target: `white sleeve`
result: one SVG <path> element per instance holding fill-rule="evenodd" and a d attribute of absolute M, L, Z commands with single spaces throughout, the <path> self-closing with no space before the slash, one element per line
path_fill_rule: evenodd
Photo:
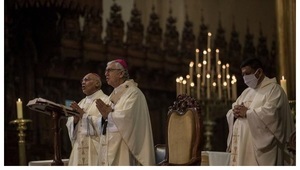
<path fill-rule="evenodd" d="M 76 131 L 77 133 L 77 128 L 74 128 L 74 118 L 72 115 L 70 118 L 69 116 L 66 124 L 66 126 L 68 130 L 68 134 L 72 145 L 72 147 L 74 143 L 77 136 L 76 133 L 77 135 Z"/>
<path fill-rule="evenodd" d="M 101 116 L 90 116 L 86 114 L 83 114 L 83 116 L 81 120 L 82 122 L 82 126 L 83 128 L 82 133 L 87 136 L 95 136 L 100 134 L 101 126 Z"/>

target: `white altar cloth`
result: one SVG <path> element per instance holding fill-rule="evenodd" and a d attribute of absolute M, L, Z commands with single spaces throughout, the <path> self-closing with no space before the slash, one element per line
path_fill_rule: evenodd
<path fill-rule="evenodd" d="M 51 163 L 54 161 L 52 160 L 42 160 L 38 161 L 31 161 L 27 164 L 30 166 L 51 166 Z M 62 161 L 64 164 L 64 166 L 67 166 L 68 164 L 69 159 L 62 159 Z"/>
<path fill-rule="evenodd" d="M 230 161 L 230 153 L 226 152 L 212 151 L 202 151 L 201 156 L 202 160 L 201 162 L 201 166 L 228 166 Z"/>

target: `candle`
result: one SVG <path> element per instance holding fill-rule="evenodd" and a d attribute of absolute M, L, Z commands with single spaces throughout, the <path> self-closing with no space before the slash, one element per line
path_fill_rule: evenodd
<path fill-rule="evenodd" d="M 224 90 L 224 98 L 226 101 L 226 94 L 227 82 L 225 81 L 223 82 Z"/>
<path fill-rule="evenodd" d="M 217 66 L 217 74 L 221 74 L 220 67 L 221 69 L 221 61 L 218 61 Z"/>
<path fill-rule="evenodd" d="M 218 74 L 218 84 L 217 82 L 218 90 L 218 97 L 220 101 L 222 98 L 222 92 L 221 88 L 222 90 L 221 85 L 222 87 L 221 82 L 221 74 Z"/>
<path fill-rule="evenodd" d="M 176 78 L 176 96 L 178 96 L 180 92 L 180 82 L 179 78 Z"/>
<path fill-rule="evenodd" d="M 280 84 L 283 89 L 287 95 L 287 87 L 286 80 L 283 75 L 281 81 L 280 79 Z"/>
<path fill-rule="evenodd" d="M 200 74 L 197 74 L 197 99 L 200 100 Z"/>
<path fill-rule="evenodd" d="M 194 96 L 195 92 L 194 94 L 194 86 L 195 86 L 194 82 L 191 82 L 190 84 L 191 92 L 191 96 Z"/>
<path fill-rule="evenodd" d="M 186 94 L 186 87 L 187 81 L 185 80 L 182 81 L 183 86 L 182 90 L 182 94 Z"/>
<path fill-rule="evenodd" d="M 215 82 L 212 83 L 213 91 L 212 89 L 213 96 L 216 96 L 216 89 L 217 83 Z"/>
<path fill-rule="evenodd" d="M 226 81 L 227 87 L 227 97 L 229 101 L 231 99 L 230 86 L 230 82 L 229 84 L 230 79 L 230 75 L 228 73 Z"/>
<path fill-rule="evenodd" d="M 211 50 L 209 47 L 207 55 L 207 60 L 208 66 L 207 69 L 209 73 L 211 69 Z"/>
<path fill-rule="evenodd" d="M 233 80 L 231 81 L 232 85 L 232 99 L 234 102 L 237 98 L 237 91 L 236 80 Z"/>
<path fill-rule="evenodd" d="M 193 70 L 194 62 L 191 61 L 189 65 L 190 69 L 189 68 L 190 81 L 193 82 Z"/>
<path fill-rule="evenodd" d="M 207 76 L 207 99 L 210 99 L 210 74 L 207 74 L 206 78 Z"/>
<path fill-rule="evenodd" d="M 209 32 L 208 31 L 208 36 L 207 49 L 210 49 L 210 43 L 212 34 Z"/>
<path fill-rule="evenodd" d="M 205 84 L 206 78 L 205 80 L 206 74 L 206 63 L 207 65 L 206 56 L 207 53 L 204 49 L 203 54 L 203 67 L 202 76 L 203 74 L 202 79 L 202 85 L 205 86 Z"/>
<path fill-rule="evenodd" d="M 190 83 L 191 83 L 190 79 L 190 75 L 186 75 L 187 83 L 187 95 L 190 95 Z"/>
<path fill-rule="evenodd" d="M 196 49 L 196 52 L 195 63 L 196 61 L 195 65 L 197 66 L 199 63 L 199 49 Z M 196 74 L 199 74 L 197 70 L 197 67 L 195 71 L 196 71 Z"/>
<path fill-rule="evenodd" d="M 183 77 L 181 77 L 183 76 L 179 77 L 179 82 L 180 86 L 179 90 L 179 94 L 183 94 L 183 87 L 182 80 L 183 82 Z"/>
<path fill-rule="evenodd" d="M 229 75 L 229 65 L 230 64 L 226 63 L 226 75 Z"/>
<path fill-rule="evenodd" d="M 20 98 L 18 98 L 17 102 L 16 100 L 17 112 L 17 117 L 18 119 L 22 119 L 23 117 L 22 102 Z"/>
<path fill-rule="evenodd" d="M 197 67 L 197 71 L 196 74 L 200 74 L 201 76 L 201 67 L 202 67 L 201 63 L 198 63 Z"/>
<path fill-rule="evenodd" d="M 226 66 L 224 65 L 222 65 L 222 81 L 224 84 L 225 80 L 225 72 Z"/>
<path fill-rule="evenodd" d="M 218 66 L 219 56 L 219 49 L 216 49 L 216 68 Z"/>

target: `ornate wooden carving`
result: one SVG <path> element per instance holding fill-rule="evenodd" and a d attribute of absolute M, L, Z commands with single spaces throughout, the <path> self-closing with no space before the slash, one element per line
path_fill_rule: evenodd
<path fill-rule="evenodd" d="M 61 43 L 61 53 L 62 57 L 73 57 L 77 58 L 80 57 L 81 44 L 80 41 L 81 37 L 80 35 L 80 31 L 78 19 L 78 14 L 74 13 L 67 13 L 64 18 L 62 22 L 63 22 L 62 34 Z"/>
<path fill-rule="evenodd" d="M 199 49 L 201 53 L 200 52 L 201 56 L 204 49 L 205 51 L 207 48 L 207 42 L 208 32 L 208 28 L 204 23 L 204 18 L 205 17 L 201 16 L 201 24 L 199 30 L 198 41 L 197 39 L 198 43 L 198 49 Z"/>
<path fill-rule="evenodd" d="M 293 153 L 294 154 L 296 154 L 296 131 L 295 131 L 290 135 L 287 145 L 289 147 L 287 147 L 289 151 Z"/>
<path fill-rule="evenodd" d="M 276 73 L 278 72 L 277 70 L 278 68 L 276 64 L 276 60 L 275 60 L 277 57 L 277 46 L 276 39 L 277 39 L 275 35 L 274 34 L 271 46 L 270 55 L 270 59 L 269 68 L 266 69 L 266 70 L 268 73 L 270 77 L 276 77 Z"/>
<path fill-rule="evenodd" d="M 84 58 L 88 60 L 89 59 L 99 61 L 105 61 L 106 59 L 106 57 L 104 57 L 105 49 L 101 35 L 102 33 L 103 28 L 102 23 L 102 17 L 99 15 L 88 15 L 85 20 L 85 22 L 83 32 L 83 54 Z"/>
<path fill-rule="evenodd" d="M 231 65 L 231 67 L 230 67 L 233 74 L 237 75 L 240 71 L 239 67 L 241 63 L 241 55 L 242 57 L 241 50 L 241 45 L 239 41 L 239 35 L 235 28 L 235 24 L 233 24 L 232 29 L 230 43 L 229 41 L 228 54 L 229 62 Z"/>
<path fill-rule="evenodd" d="M 296 165 L 296 129 L 289 137 L 289 139 L 287 143 L 287 147 L 288 151 L 292 153 L 293 154 L 292 161 L 291 165 Z"/>
<path fill-rule="evenodd" d="M 183 94 L 182 95 L 178 95 L 175 102 L 174 102 L 172 106 L 169 107 L 169 110 L 176 110 L 183 114 L 184 114 L 185 111 L 189 108 L 195 108 L 197 109 L 199 114 L 201 114 L 201 108 L 197 100 L 190 96 Z"/>
<path fill-rule="evenodd" d="M 155 8 L 153 5 L 152 9 L 152 13 L 150 15 L 150 21 L 147 28 L 146 42 L 147 54 L 147 66 L 150 68 L 159 69 L 163 67 L 162 63 L 163 59 L 163 53 L 161 48 L 162 40 L 162 30 L 159 24 L 159 18 L 157 14 L 155 12 Z"/>
<path fill-rule="evenodd" d="M 10 0 L 11 5 L 15 7 L 15 9 L 26 8 L 32 7 L 37 8 L 45 8 L 43 7 L 52 8 L 71 9 L 71 10 L 83 13 L 87 13 L 94 14 L 94 15 L 100 12 L 102 13 L 102 0 L 54 0 Z"/>
<path fill-rule="evenodd" d="M 214 47 L 215 49 L 219 49 L 220 53 L 219 51 L 220 60 L 223 62 L 221 63 L 225 63 L 229 62 L 228 58 L 227 47 L 227 43 L 225 37 L 225 31 L 222 26 L 221 21 L 219 21 L 219 26 L 217 30 L 216 36 L 214 40 Z"/>
<path fill-rule="evenodd" d="M 166 131 L 166 155 L 164 160 L 157 165 L 164 165 L 168 166 L 177 165 L 185 166 L 190 165 L 200 165 L 201 161 L 201 154 L 202 146 L 203 138 L 202 140 L 203 134 L 203 121 L 201 115 L 201 111 L 198 102 L 193 98 L 189 96 L 185 95 L 178 95 L 173 105 L 169 107 L 167 122 Z M 177 133 L 177 136 L 175 131 L 178 131 L 178 124 L 170 123 L 176 120 L 171 121 L 173 116 L 178 114 L 182 116 L 191 111 L 192 115 L 193 115 L 192 122 L 188 122 L 193 124 L 193 132 L 191 140 L 190 138 L 191 145 L 185 145 L 186 152 L 189 153 L 189 159 L 186 159 L 184 163 L 181 159 L 174 159 L 174 154 L 178 148 L 183 144 L 178 143 L 178 142 L 171 144 L 175 136 L 179 138 Z M 181 126 L 180 129 L 184 129 L 185 126 Z M 186 132 L 190 133 L 191 131 Z M 184 121 L 179 121 L 182 122 Z"/>
<path fill-rule="evenodd" d="M 138 66 L 142 67 L 145 65 L 144 61 L 146 57 L 145 52 L 145 48 L 143 45 L 144 27 L 142 23 L 141 22 L 141 14 L 139 10 L 137 8 L 135 3 L 134 6 L 134 7 L 131 12 L 131 16 L 130 20 L 127 24 L 128 29 L 127 34 L 127 39 L 126 44 L 128 60 L 131 64 L 133 66 Z"/>
<path fill-rule="evenodd" d="M 267 76 L 270 76 L 270 72 L 271 73 L 276 71 L 276 68 L 275 70 L 271 70 L 269 69 L 273 59 L 270 59 L 269 56 L 269 51 L 267 45 L 267 40 L 265 36 L 264 37 L 263 32 L 260 25 L 260 34 L 258 43 L 257 48 L 257 57 L 262 61 L 260 62 L 265 63 L 264 68 L 265 68 L 264 71 Z"/>
<path fill-rule="evenodd" d="M 164 44 L 165 60 L 166 62 L 164 66 L 166 69 L 170 71 L 170 70 L 175 72 L 179 70 L 178 64 L 181 63 L 181 57 L 179 54 L 178 48 L 179 46 L 179 34 L 176 27 L 176 19 L 172 16 L 172 12 L 170 9 L 170 15 L 167 20 L 166 29 L 166 31 L 164 37 Z"/>
<path fill-rule="evenodd" d="M 124 34 L 124 21 L 122 20 L 121 11 L 121 6 L 120 6 L 115 3 L 111 6 L 110 18 L 107 20 L 107 24 L 106 33 L 105 42 L 107 46 L 108 60 L 112 60 L 113 59 L 122 57 L 124 58 L 125 53 L 123 40 Z"/>
<path fill-rule="evenodd" d="M 253 42 L 253 36 L 250 32 L 250 29 L 248 25 L 247 26 L 247 32 L 245 37 L 245 41 L 243 51 L 243 60 L 250 57 L 254 57 L 256 56 L 255 53 L 255 48 Z"/>
<path fill-rule="evenodd" d="M 194 60 L 196 46 L 195 45 L 195 36 L 193 32 L 193 24 L 189 19 L 187 15 L 184 24 L 184 26 L 182 34 L 181 51 L 182 58 L 186 66 L 191 60 Z"/>

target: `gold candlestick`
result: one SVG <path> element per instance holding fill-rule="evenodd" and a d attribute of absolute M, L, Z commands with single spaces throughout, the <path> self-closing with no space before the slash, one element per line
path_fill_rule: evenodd
<path fill-rule="evenodd" d="M 19 139 L 18 143 L 19 145 L 19 164 L 22 165 L 27 165 L 26 158 L 26 144 L 25 137 L 26 135 L 24 131 L 27 129 L 26 123 L 32 122 L 32 120 L 26 119 L 17 119 L 9 122 L 11 123 L 9 124 L 17 124 L 17 130 L 20 132 L 18 133 Z"/>

